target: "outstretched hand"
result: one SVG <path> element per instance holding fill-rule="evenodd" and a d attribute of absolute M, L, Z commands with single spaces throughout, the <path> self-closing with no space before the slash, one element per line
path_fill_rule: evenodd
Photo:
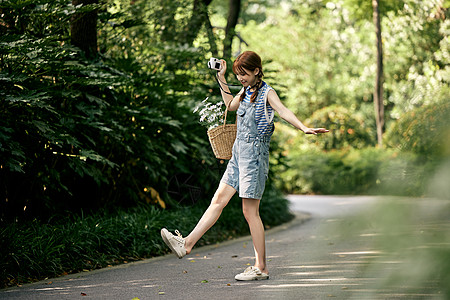
<path fill-rule="evenodd" d="M 324 128 L 306 128 L 304 131 L 305 134 L 310 134 L 317 135 L 319 133 L 326 133 L 330 131 Z"/>

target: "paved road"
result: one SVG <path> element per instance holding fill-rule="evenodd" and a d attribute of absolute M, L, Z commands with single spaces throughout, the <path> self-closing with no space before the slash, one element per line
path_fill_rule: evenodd
<path fill-rule="evenodd" d="M 339 237 L 330 228 L 361 209 L 367 209 L 377 198 L 369 197 L 290 196 L 293 210 L 300 214 L 295 221 L 268 231 L 266 238 L 269 263 L 270 279 L 265 281 L 249 282 L 236 282 L 233 277 L 253 262 L 253 251 L 250 236 L 216 245 L 195 249 L 191 255 L 180 260 L 173 255 L 166 256 L 111 268 L 62 277 L 10 289 L 0 292 L 0 299 L 134 299 L 233 299 L 349 299 L 440 299 L 435 295 L 428 291 L 412 294 L 381 289 L 372 295 L 374 278 L 368 277 L 361 272 L 368 258 L 380 255 L 376 250 L 368 247 L 367 236 Z M 299 212 L 308 212 L 310 217 L 306 215 Z"/>

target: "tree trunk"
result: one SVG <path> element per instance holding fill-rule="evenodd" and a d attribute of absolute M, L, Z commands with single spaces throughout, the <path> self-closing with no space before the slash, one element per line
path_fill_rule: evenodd
<path fill-rule="evenodd" d="M 383 89 L 383 55 L 381 33 L 381 29 L 379 9 L 379 0 L 372 0 L 373 12 L 373 20 L 375 27 L 376 37 L 377 59 L 377 66 L 375 87 L 374 96 L 375 118 L 376 118 L 377 136 L 378 146 L 382 148 L 382 140 L 384 121 Z"/>
<path fill-rule="evenodd" d="M 217 58 L 218 54 L 218 51 L 215 36 L 213 31 L 213 27 L 210 21 L 209 16 L 206 11 L 206 23 L 205 25 L 207 33 L 210 46 L 210 50 L 213 56 Z"/>
<path fill-rule="evenodd" d="M 194 0 L 192 14 L 191 18 L 188 24 L 184 30 L 185 35 L 184 36 L 184 42 L 191 45 L 197 36 L 203 24 L 207 24 L 210 23 L 208 14 L 207 9 L 208 5 L 213 1 L 211 0 Z"/>
<path fill-rule="evenodd" d="M 70 29 L 71 31 L 71 44 L 78 47 L 85 53 L 87 57 L 92 58 L 96 56 L 97 52 L 97 18 L 98 14 L 96 9 L 88 12 L 74 14 L 71 19 Z M 85 5 L 98 3 L 98 0 L 72 0 L 72 4 L 75 6 L 82 4 Z"/>
<path fill-rule="evenodd" d="M 235 34 L 235 27 L 236 27 L 240 11 L 241 4 L 241 0 L 230 0 L 229 3 L 229 9 L 226 28 L 225 29 L 225 36 L 223 52 L 223 58 L 228 61 L 231 57 L 231 53 L 232 41 Z"/>

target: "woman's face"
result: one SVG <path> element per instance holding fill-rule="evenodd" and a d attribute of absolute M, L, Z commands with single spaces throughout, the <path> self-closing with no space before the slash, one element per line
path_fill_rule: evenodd
<path fill-rule="evenodd" d="M 252 86 L 256 84 L 257 80 L 257 76 L 255 76 L 259 73 L 259 69 L 258 68 L 253 71 L 248 70 L 244 68 L 243 69 L 245 72 L 240 73 L 236 75 L 238 80 L 239 80 L 244 87 Z"/>

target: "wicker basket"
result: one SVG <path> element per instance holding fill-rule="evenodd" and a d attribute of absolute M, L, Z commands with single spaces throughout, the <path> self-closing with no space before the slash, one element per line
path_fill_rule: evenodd
<path fill-rule="evenodd" d="M 229 160 L 232 155 L 232 149 L 234 142 L 236 138 L 237 126 L 236 124 L 226 124 L 226 119 L 228 108 L 227 108 L 224 115 L 224 125 L 208 130 L 207 132 L 209 139 L 211 145 L 216 158 L 219 159 L 224 159 Z"/>

